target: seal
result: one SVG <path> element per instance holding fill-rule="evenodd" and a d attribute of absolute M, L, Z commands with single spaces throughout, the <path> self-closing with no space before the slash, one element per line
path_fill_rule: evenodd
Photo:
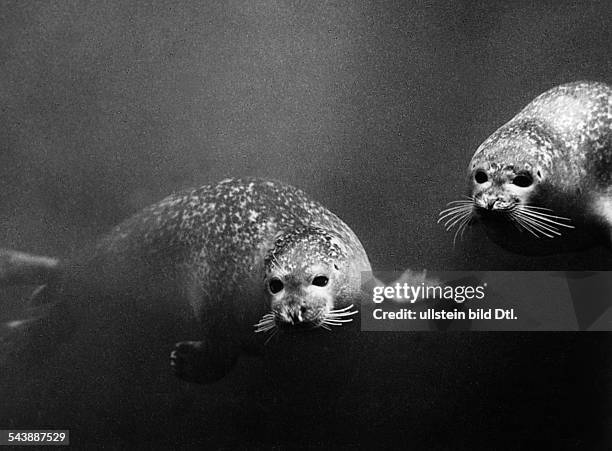
<path fill-rule="evenodd" d="M 439 222 L 443 221 L 447 230 L 455 229 L 455 239 L 462 234 L 467 226 L 478 222 L 484 225 L 487 235 L 495 242 L 503 247 L 520 254 L 546 254 L 583 249 L 600 244 L 610 244 L 612 233 L 612 88 L 605 83 L 580 81 L 556 86 L 538 96 L 513 118 L 487 138 L 478 148 L 474 154 L 468 168 L 469 194 L 465 199 L 453 201 L 440 214 Z"/>
<path fill-rule="evenodd" d="M 42 274 L 48 274 L 47 283 L 38 289 L 32 304 L 62 312 L 50 323 L 48 312 L 43 319 L 10 322 L 12 329 L 21 329 L 19 336 L 39 337 L 58 336 L 48 328 L 67 330 L 71 309 L 85 304 L 100 315 L 113 311 L 171 312 L 190 324 L 196 324 L 191 333 L 195 334 L 176 344 L 170 355 L 171 367 L 179 378 L 198 383 L 212 382 L 224 376 L 234 365 L 241 351 L 260 346 L 280 330 L 315 329 L 328 330 L 351 322 L 361 300 L 361 272 L 371 270 L 367 255 L 357 236 L 341 219 L 297 188 L 278 182 L 253 178 L 227 180 L 170 196 L 130 218 L 100 239 L 94 248 L 61 265 L 56 260 L 17 253 L 4 261 L 17 262 L 19 269 L 5 265 L 0 281 L 24 280 L 18 273 L 31 274 L 38 284 Z"/>

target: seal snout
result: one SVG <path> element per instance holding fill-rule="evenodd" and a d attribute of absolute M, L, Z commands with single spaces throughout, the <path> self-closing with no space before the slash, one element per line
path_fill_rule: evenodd
<path fill-rule="evenodd" d="M 276 321 L 281 326 L 303 326 L 316 325 L 318 321 L 324 314 L 327 302 L 325 298 L 314 295 L 306 290 L 299 288 L 291 292 L 287 293 L 274 303 L 273 309 L 276 313 Z"/>
<path fill-rule="evenodd" d="M 278 327 L 289 328 L 310 328 L 319 326 L 330 308 L 333 308 L 333 283 L 331 283 L 331 275 L 321 265 L 309 266 L 307 271 L 300 270 L 283 274 L 277 273 L 272 275 L 267 283 L 268 291 L 271 296 L 271 305 L 275 323 Z"/>
<path fill-rule="evenodd" d="M 477 203 L 477 207 L 487 210 L 491 211 L 492 210 L 500 210 L 506 208 L 507 203 L 502 200 L 493 198 L 489 198 L 487 199 L 483 199 L 482 201 Z"/>
<path fill-rule="evenodd" d="M 293 295 L 289 295 L 284 303 L 279 310 L 279 319 L 283 322 L 293 325 L 296 325 L 300 323 L 306 322 L 311 315 L 305 299 L 302 297 Z"/>
<path fill-rule="evenodd" d="M 514 208 L 517 203 L 514 199 L 503 196 L 484 194 L 480 196 L 476 196 L 474 200 L 474 204 L 477 209 L 480 213 L 484 212 L 488 213 L 499 212 L 503 212 L 508 211 Z"/>

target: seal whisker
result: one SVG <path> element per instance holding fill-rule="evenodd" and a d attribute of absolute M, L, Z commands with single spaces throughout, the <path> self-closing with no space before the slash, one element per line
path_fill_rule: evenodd
<path fill-rule="evenodd" d="M 254 325 L 254 327 L 259 328 L 263 328 L 268 326 L 269 325 L 274 323 L 274 321 L 270 320 L 263 320 L 258 323 Z"/>
<path fill-rule="evenodd" d="M 540 211 L 536 211 L 532 210 L 529 206 L 524 205 L 519 207 L 518 207 L 521 211 L 528 212 L 528 213 L 542 216 L 565 220 L 569 221 L 571 219 L 569 218 L 556 215 L 552 215 L 548 213 L 544 213 Z M 548 211 L 553 212 L 553 210 L 549 209 L 548 210 Z"/>
<path fill-rule="evenodd" d="M 471 207 L 474 204 L 471 202 L 465 202 L 464 204 L 451 206 L 440 211 L 439 215 L 449 212 L 464 209 Z"/>
<path fill-rule="evenodd" d="M 537 206 L 529 205 L 522 205 L 521 207 L 522 209 L 539 210 L 549 211 L 552 212 L 553 210 L 549 208 Z"/>
<path fill-rule="evenodd" d="M 452 201 L 447 203 L 447 207 L 448 206 L 455 204 L 465 205 L 466 204 L 470 204 L 474 201 L 470 198 L 469 200 L 458 200 Z"/>
<path fill-rule="evenodd" d="M 440 222 L 444 221 L 443 226 L 446 227 L 451 222 L 459 217 L 465 215 L 463 214 L 472 213 L 465 210 L 456 212 L 441 218 L 436 222 L 438 223 L 442 223 Z"/>
<path fill-rule="evenodd" d="M 462 205 L 456 205 L 445 209 L 440 211 L 439 216 L 453 211 L 457 211 L 465 209 L 469 209 L 472 207 L 473 203 L 469 202 L 471 203 L 466 203 Z"/>
<path fill-rule="evenodd" d="M 454 236 L 454 244 L 458 235 L 462 230 L 467 223 L 471 220 L 471 215 L 467 216 L 464 216 L 458 226 Z"/>
<path fill-rule="evenodd" d="M 522 218 L 518 217 L 515 213 L 511 213 L 510 216 L 516 224 L 520 226 L 520 228 L 524 229 L 526 230 L 537 238 L 541 238 L 540 237 L 529 225 L 525 224 Z"/>
<path fill-rule="evenodd" d="M 523 219 L 523 220 L 533 227 L 536 230 L 543 235 L 547 237 L 552 238 L 555 236 L 561 236 L 561 233 L 554 229 L 547 227 L 543 226 L 543 225 L 524 218 Z"/>
<path fill-rule="evenodd" d="M 351 316 L 357 313 L 359 313 L 355 310 L 353 311 L 343 311 L 345 312 L 329 311 L 326 316 L 327 317 L 340 317 Z"/>
<path fill-rule="evenodd" d="M 352 322 L 353 320 L 352 318 L 342 319 L 325 318 L 325 322 L 328 324 L 345 323 Z"/>
<path fill-rule="evenodd" d="M 270 327 L 258 329 L 254 332 L 257 333 L 264 333 L 269 331 L 270 330 L 274 329 L 275 326 L 270 326 Z"/>
<path fill-rule="evenodd" d="M 458 207 L 450 211 L 446 211 L 440 212 L 438 221 L 437 222 L 439 223 L 449 216 L 453 216 L 462 212 L 468 211 L 472 209 L 471 205 L 469 206 Z"/>
<path fill-rule="evenodd" d="M 258 323 L 253 326 L 256 328 L 255 333 L 266 332 L 276 327 L 276 315 L 274 312 L 270 312 L 262 316 L 262 317 Z"/>
<path fill-rule="evenodd" d="M 438 221 L 438 223 L 446 219 L 447 222 L 455 216 L 459 215 L 463 213 L 469 212 L 473 211 L 471 206 L 467 207 L 468 206 L 449 212 L 447 212 L 441 215 Z"/>
<path fill-rule="evenodd" d="M 557 222 L 549 219 L 540 217 L 541 216 L 527 214 L 526 212 L 520 212 L 519 210 L 518 214 L 522 215 L 524 218 L 529 219 L 534 222 L 535 222 L 544 227 L 548 227 L 553 230 L 558 231 L 557 226 L 561 226 L 569 228 L 574 228 L 574 226 Z"/>
<path fill-rule="evenodd" d="M 557 225 L 570 228 L 574 228 L 574 226 L 569 224 L 565 224 L 554 220 L 554 219 L 566 221 L 571 221 L 571 219 L 569 218 L 559 216 L 551 215 L 539 212 L 531 211 L 525 211 L 522 206 L 519 210 L 521 213 L 527 215 L 531 217 L 537 218 Z"/>
<path fill-rule="evenodd" d="M 472 216 L 471 212 L 469 213 L 465 213 L 454 218 L 453 219 L 452 221 L 450 220 L 445 223 L 445 229 L 446 231 L 450 231 L 455 226 L 460 224 L 464 221 Z"/>
<path fill-rule="evenodd" d="M 467 207 L 463 207 L 459 209 L 454 211 L 450 211 L 443 214 L 440 211 L 440 217 L 438 220 L 438 224 L 444 220 L 446 219 L 448 221 L 447 217 L 448 218 L 452 219 L 453 216 L 456 216 L 462 213 L 469 212 L 473 211 L 472 210 L 472 206 Z"/>
<path fill-rule="evenodd" d="M 469 208 L 471 208 L 472 204 L 471 202 L 470 202 L 463 205 L 459 205 L 448 208 L 445 209 L 440 212 L 439 215 L 440 216 L 444 214 L 449 212 L 461 210 Z"/>
<path fill-rule="evenodd" d="M 255 327 L 264 326 L 271 323 L 274 323 L 274 317 L 270 318 L 262 318 L 258 323 L 254 324 Z"/>
<path fill-rule="evenodd" d="M 328 313 L 329 314 L 333 314 L 337 313 L 346 312 L 353 308 L 355 304 L 351 304 L 346 307 L 339 309 L 330 310 Z M 356 311 L 349 313 L 352 314 L 357 313 Z"/>
<path fill-rule="evenodd" d="M 332 320 L 325 319 L 320 323 L 330 326 L 342 326 L 343 323 L 337 322 L 332 321 Z"/>
<path fill-rule="evenodd" d="M 467 221 L 464 222 L 460 227 L 461 232 L 459 238 L 461 241 L 463 238 L 464 233 L 471 220 L 472 220 L 472 216 L 470 216 Z"/>
<path fill-rule="evenodd" d="M 515 218 L 522 226 L 533 234 L 540 239 L 539 233 L 540 234 L 549 238 L 553 238 L 554 236 L 547 233 L 539 224 L 535 223 L 528 218 L 523 216 L 518 215 L 518 211 Z"/>
<path fill-rule="evenodd" d="M 523 227 L 517 220 L 517 219 L 513 213 L 510 213 L 508 216 L 511 223 L 518 231 L 522 233 L 523 231 Z"/>
<path fill-rule="evenodd" d="M 473 205 L 474 204 L 471 203 L 467 204 L 458 206 L 454 206 L 440 211 L 439 216 L 444 216 L 450 214 L 454 212 L 462 211 L 471 210 Z"/>
<path fill-rule="evenodd" d="M 350 310 L 355 306 L 352 304 L 340 309 L 331 310 L 325 314 L 322 323 L 327 325 L 334 326 L 340 326 L 344 323 L 348 323 L 353 321 L 353 318 L 349 318 L 349 317 L 358 313 L 358 310 Z"/>
<path fill-rule="evenodd" d="M 352 316 L 352 315 L 357 313 L 357 311 L 353 312 L 349 312 L 351 313 L 337 315 L 331 314 L 326 315 L 326 318 L 334 319 L 338 319 L 347 317 Z"/>
<path fill-rule="evenodd" d="M 444 225 L 447 231 L 451 229 L 456 225 L 466 218 L 471 217 L 472 213 L 471 209 L 470 211 L 463 212 L 460 214 L 448 220 Z"/>
<path fill-rule="evenodd" d="M 318 327 L 320 327 L 326 330 L 331 331 L 331 328 L 324 323 L 322 323 L 324 322 L 320 323 Z"/>
<path fill-rule="evenodd" d="M 265 341 L 264 344 L 264 346 L 268 344 L 268 343 L 278 332 L 278 328 L 276 328 Z"/>
<path fill-rule="evenodd" d="M 341 326 L 345 323 L 349 323 L 353 321 L 353 318 L 348 317 L 358 313 L 358 310 L 350 310 L 355 306 L 353 304 L 339 309 L 331 310 L 325 314 L 321 322 L 321 326 L 327 326 L 328 330 L 330 326 Z"/>
<path fill-rule="evenodd" d="M 456 240 L 459 233 L 461 232 L 461 238 L 463 235 L 463 231 L 472 218 L 471 213 L 469 215 L 465 216 L 456 231 L 453 238 L 453 246 L 457 245 L 456 244 Z"/>
<path fill-rule="evenodd" d="M 537 238 L 541 238 L 537 231 L 536 231 L 530 226 L 526 224 L 521 220 L 517 220 L 517 221 L 521 226 L 522 228 L 530 233 Z"/>
<path fill-rule="evenodd" d="M 559 233 L 552 230 L 548 228 L 543 226 L 542 224 L 527 217 L 517 214 L 518 218 L 519 216 L 524 225 L 529 225 L 537 233 L 539 233 L 546 237 L 553 238 L 554 236 L 547 233 L 547 231 L 552 233 L 559 234 Z"/>
<path fill-rule="evenodd" d="M 523 219 L 531 224 L 536 225 L 541 229 L 546 230 L 550 232 L 559 236 L 562 235 L 554 225 L 545 223 L 535 218 L 534 218 L 527 216 L 522 216 Z M 518 216 L 523 215 L 519 211 Z"/>
<path fill-rule="evenodd" d="M 445 205 L 450 208 L 451 208 L 455 206 L 468 205 L 472 204 L 473 202 L 473 200 L 471 199 L 469 200 L 458 200 L 449 202 Z"/>
<path fill-rule="evenodd" d="M 529 215 L 524 212 L 520 213 L 525 217 L 527 217 L 538 221 L 544 224 L 546 224 L 552 226 L 557 226 L 569 228 L 575 228 L 573 225 L 561 223 L 559 222 L 538 216 Z"/>
<path fill-rule="evenodd" d="M 255 330 L 255 333 L 259 333 L 266 332 L 276 327 L 275 324 L 271 324 L 264 327 L 260 327 Z"/>

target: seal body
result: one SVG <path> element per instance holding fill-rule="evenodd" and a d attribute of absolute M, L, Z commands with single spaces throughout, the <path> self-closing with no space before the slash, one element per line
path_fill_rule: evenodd
<path fill-rule="evenodd" d="M 241 351 L 256 348 L 280 329 L 329 329 L 350 322 L 360 300 L 361 271 L 370 271 L 370 265 L 363 247 L 351 229 L 335 215 L 294 187 L 277 182 L 252 178 L 233 179 L 172 195 L 123 222 L 98 242 L 93 251 L 88 250 L 64 266 L 61 275 L 51 280 L 33 301 L 42 306 L 56 306 L 61 312 L 51 324 L 46 316 L 44 322 L 27 325 L 35 330 L 29 337 L 50 337 L 52 328 L 58 329 L 58 317 L 65 323 L 60 329 L 67 329 L 71 317 L 116 315 L 119 321 L 122 317 L 154 314 L 178 322 L 186 334 L 184 341 L 177 343 L 171 354 L 171 366 L 179 377 L 196 382 L 209 382 L 219 379 L 231 369 Z M 70 312 L 81 309 L 77 316 Z"/>
<path fill-rule="evenodd" d="M 612 231 L 612 88 L 604 83 L 590 82 L 575 82 L 555 87 L 537 97 L 512 119 L 496 131 L 480 145 L 473 156 L 468 169 L 469 195 L 465 200 L 454 201 L 440 215 L 448 229 L 455 228 L 460 234 L 469 223 L 481 222 L 492 240 L 515 252 L 526 254 L 559 252 L 584 248 L 609 241 Z"/>

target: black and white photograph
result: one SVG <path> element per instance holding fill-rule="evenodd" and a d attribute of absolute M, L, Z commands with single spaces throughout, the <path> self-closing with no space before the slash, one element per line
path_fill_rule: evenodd
<path fill-rule="evenodd" d="M 114 0 L 0 0 L 0 448 L 57 446 L 73 449 L 227 450 L 396 449 L 427 450 L 612 450 L 612 3 L 608 1 L 382 1 L 228 0 L 224 1 Z"/>

